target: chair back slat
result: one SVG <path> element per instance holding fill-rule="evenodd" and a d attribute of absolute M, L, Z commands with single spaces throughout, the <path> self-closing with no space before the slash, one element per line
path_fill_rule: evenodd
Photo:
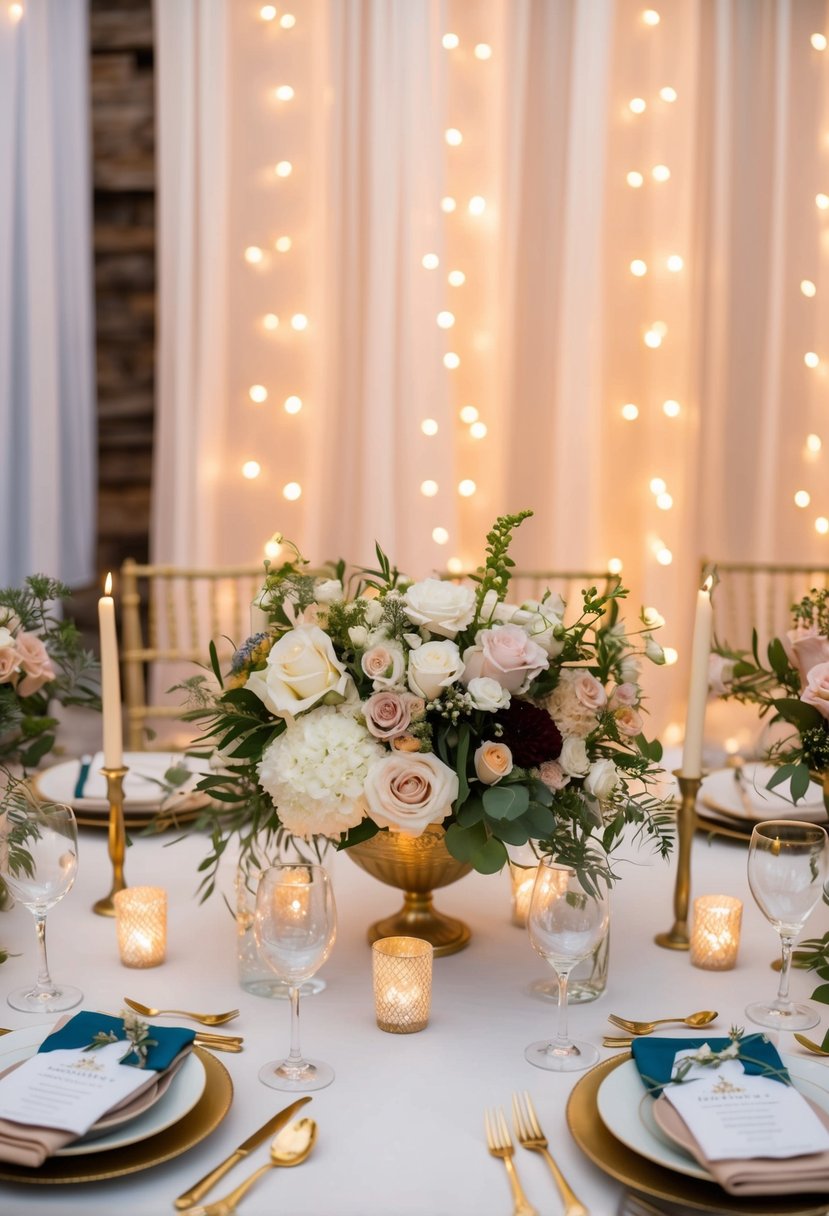
<path fill-rule="evenodd" d="M 757 630 L 760 657 L 764 656 L 770 640 L 791 628 L 791 607 L 811 590 L 829 588 L 829 569 L 811 565 L 735 562 L 721 562 L 707 560 L 702 563 L 703 577 L 714 568 L 718 577 L 712 596 L 715 635 L 718 641 L 733 647 L 746 649 L 750 646 L 753 628 Z"/>

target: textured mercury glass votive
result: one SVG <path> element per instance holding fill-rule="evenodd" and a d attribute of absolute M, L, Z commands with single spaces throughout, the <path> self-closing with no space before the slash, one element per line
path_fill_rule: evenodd
<path fill-rule="evenodd" d="M 523 865 L 510 860 L 509 864 L 512 898 L 512 914 L 511 919 L 513 924 L 520 927 L 526 927 L 532 893 L 538 865 Z"/>
<path fill-rule="evenodd" d="M 693 906 L 693 920 L 690 947 L 691 964 L 700 968 L 711 970 L 726 970 L 735 967 L 740 938 L 742 903 L 739 899 L 726 895 L 706 895 L 695 898 Z"/>
<path fill-rule="evenodd" d="M 156 966 L 164 961 L 166 949 L 167 913 L 167 895 L 164 889 L 152 887 L 131 887 L 115 893 L 114 899 L 117 935 L 120 958 L 123 965 L 131 967 L 142 968 Z"/>
<path fill-rule="evenodd" d="M 401 1034 L 417 1032 L 425 1028 L 428 1022 L 431 998 L 433 946 L 420 938 L 397 936 L 377 940 L 372 947 L 374 992 L 377 1026 L 384 1031 Z"/>

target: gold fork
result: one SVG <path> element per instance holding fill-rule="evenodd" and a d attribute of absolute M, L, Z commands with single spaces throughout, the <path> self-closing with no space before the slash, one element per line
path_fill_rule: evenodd
<path fill-rule="evenodd" d="M 539 1152 L 547 1162 L 564 1204 L 564 1216 L 589 1216 L 588 1210 L 578 1199 L 570 1187 L 548 1150 L 548 1141 L 541 1128 L 529 1093 L 525 1091 L 522 1099 L 521 1095 L 514 1094 L 512 1099 L 513 1121 L 518 1140 L 524 1148 Z"/>
<path fill-rule="evenodd" d="M 239 1010 L 237 1009 L 217 1014 L 199 1013 L 177 1009 L 160 1009 L 144 1005 L 137 1001 L 124 997 L 124 1003 L 132 1009 L 146 1017 L 154 1017 L 169 1014 L 174 1014 L 186 1017 L 208 1026 L 215 1026 L 224 1024 L 239 1016 Z"/>
<path fill-rule="evenodd" d="M 538 1216 L 536 1209 L 529 1203 L 522 1189 L 513 1160 L 514 1149 L 505 1118 L 501 1109 L 491 1112 L 485 1110 L 485 1124 L 488 1147 L 490 1154 L 503 1160 L 506 1168 L 513 1196 L 514 1204 L 513 1216 Z"/>

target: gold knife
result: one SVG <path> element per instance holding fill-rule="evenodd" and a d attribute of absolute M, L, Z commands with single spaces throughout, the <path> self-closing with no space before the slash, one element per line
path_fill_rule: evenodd
<path fill-rule="evenodd" d="M 193 1041 L 195 1046 L 212 1051 L 222 1051 L 232 1053 L 239 1053 L 243 1051 L 243 1044 L 237 1040 L 210 1039 L 197 1035 Z"/>
<path fill-rule="evenodd" d="M 280 1130 L 300 1108 L 311 1100 L 310 1096 L 303 1096 L 270 1119 L 247 1139 L 227 1158 L 186 1192 L 179 1196 L 174 1202 L 175 1208 L 181 1211 L 194 1205 L 236 1164 L 245 1158 L 253 1149 Z"/>

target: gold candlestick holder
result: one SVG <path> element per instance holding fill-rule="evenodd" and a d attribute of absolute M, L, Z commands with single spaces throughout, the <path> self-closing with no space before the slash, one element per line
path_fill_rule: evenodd
<path fill-rule="evenodd" d="M 688 926 L 688 916 L 690 897 L 691 852 L 696 823 L 696 803 L 703 776 L 693 777 L 684 776 L 680 771 L 675 771 L 680 790 L 680 804 L 677 816 L 678 854 L 674 898 L 674 924 L 669 932 L 656 934 L 654 941 L 661 947 L 674 950 L 688 950 L 690 946 L 690 936 Z"/>
<path fill-rule="evenodd" d="M 118 892 L 125 889 L 124 866 L 126 839 L 123 805 L 123 781 L 128 770 L 126 766 L 115 768 L 103 767 L 101 771 L 107 780 L 107 795 L 109 804 L 108 853 L 113 869 L 113 879 L 110 893 L 93 904 L 93 912 L 99 915 L 115 917 L 114 895 Z"/>

